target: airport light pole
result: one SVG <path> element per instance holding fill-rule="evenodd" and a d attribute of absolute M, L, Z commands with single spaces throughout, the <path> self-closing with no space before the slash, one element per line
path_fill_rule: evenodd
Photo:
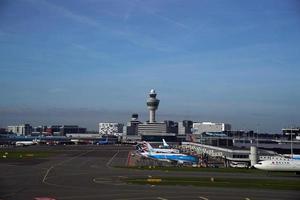
<path fill-rule="evenodd" d="M 257 126 L 256 135 L 257 133 L 256 141 L 256 145 L 258 149 L 259 142 L 258 141 L 258 131 L 259 127 L 258 129 L 259 125 L 258 123 Z"/>
<path fill-rule="evenodd" d="M 290 132 L 291 138 L 291 158 L 293 158 L 293 139 L 292 141 L 293 137 L 292 139 L 293 134 L 292 130 L 293 132 L 293 128 L 291 128 L 291 134 Z"/>

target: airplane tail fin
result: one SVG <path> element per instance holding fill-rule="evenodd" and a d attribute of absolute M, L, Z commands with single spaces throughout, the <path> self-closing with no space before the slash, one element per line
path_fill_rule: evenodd
<path fill-rule="evenodd" d="M 146 146 L 150 153 L 151 152 L 153 151 L 153 147 L 149 144 L 151 143 L 146 142 Z"/>
<path fill-rule="evenodd" d="M 163 146 L 165 147 L 169 147 L 169 146 L 164 139 L 162 139 L 163 141 Z"/>
<path fill-rule="evenodd" d="M 147 142 L 147 146 L 150 152 L 151 151 L 153 150 L 152 146 L 148 143 Z"/>
<path fill-rule="evenodd" d="M 137 145 L 136 148 L 137 151 L 139 151 L 143 152 L 145 150 L 139 145 Z"/>

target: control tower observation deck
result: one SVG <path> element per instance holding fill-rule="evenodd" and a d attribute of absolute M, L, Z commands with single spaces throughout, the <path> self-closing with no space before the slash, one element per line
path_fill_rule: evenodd
<path fill-rule="evenodd" d="M 149 98 L 147 100 L 147 106 L 149 110 L 150 117 L 149 119 L 149 123 L 155 123 L 155 112 L 157 109 L 159 105 L 160 100 L 156 98 L 157 95 L 154 89 L 151 89 L 150 93 L 149 94 Z"/>

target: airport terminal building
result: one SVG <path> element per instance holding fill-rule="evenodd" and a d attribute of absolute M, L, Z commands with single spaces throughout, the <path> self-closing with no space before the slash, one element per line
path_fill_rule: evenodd
<path fill-rule="evenodd" d="M 122 135 L 123 131 L 123 127 L 124 125 L 120 123 L 112 122 L 106 122 L 102 123 L 99 123 L 99 134 L 102 135 Z"/>

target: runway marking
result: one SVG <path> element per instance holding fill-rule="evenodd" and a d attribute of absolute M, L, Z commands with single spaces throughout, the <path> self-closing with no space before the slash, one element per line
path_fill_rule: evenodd
<path fill-rule="evenodd" d="M 64 160 L 61 162 L 51 166 L 48 168 L 43 178 L 42 182 L 45 184 L 58 187 L 73 188 L 69 186 L 64 186 L 52 183 L 45 181 L 50 177 L 48 176 L 51 171 L 52 170 L 56 167 L 63 164 L 71 161 L 77 158 L 90 152 L 94 151 L 96 150 L 91 150 L 77 155 L 69 159 L 65 160 Z M 110 165 L 113 160 L 118 154 L 120 151 L 118 150 L 105 165 L 109 168 L 111 168 Z M 105 180 L 107 181 L 102 181 L 102 183 L 109 183 L 109 180 Z M 96 177 L 95 179 L 94 177 L 93 182 L 97 183 Z M 74 188 L 78 188 L 79 187 L 74 187 Z"/>
<path fill-rule="evenodd" d="M 153 196 L 144 196 L 143 197 L 144 193 L 136 192 L 134 192 L 129 194 L 130 195 L 138 195 L 138 197 L 127 197 L 129 198 L 119 197 L 118 199 L 118 196 L 123 196 L 120 194 L 102 194 L 104 193 L 93 195 L 85 195 L 81 196 L 79 195 L 75 196 L 71 196 L 57 197 L 57 199 L 61 199 L 59 200 L 66 199 L 80 199 L 95 198 L 100 197 L 97 199 L 100 199 L 106 197 L 110 197 L 110 199 L 121 200 L 140 200 L 155 199 L 155 197 Z M 116 196 L 115 198 L 113 197 Z"/>
<path fill-rule="evenodd" d="M 120 152 L 119 149 L 118 150 L 106 164 L 107 169 L 108 168 L 112 168 L 111 167 L 110 165 L 113 160 L 118 154 Z"/>
<path fill-rule="evenodd" d="M 108 178 L 95 178 L 94 177 L 93 182 L 98 183 L 109 183 L 113 181 L 114 180 L 112 180 Z"/>
<path fill-rule="evenodd" d="M 141 197 L 134 197 L 122 198 L 118 198 L 114 200 L 140 200 L 155 199 L 163 200 L 167 200 L 169 199 L 165 199 L 160 197 L 157 198 L 150 196 L 143 197 L 142 195 L 144 194 L 141 194 Z"/>
<path fill-rule="evenodd" d="M 157 197 L 157 199 L 162 200 L 168 200 L 168 199 L 160 197 Z"/>
<path fill-rule="evenodd" d="M 65 174 L 63 175 L 64 177 L 69 176 L 73 176 L 84 175 L 91 174 L 88 172 L 84 172 L 80 173 L 75 173 Z M 50 176 L 48 174 L 47 179 L 58 177 L 58 175 Z"/>
<path fill-rule="evenodd" d="M 57 199 L 61 200 L 66 199 L 86 199 L 90 198 L 97 199 L 95 198 L 102 199 L 108 197 L 110 198 L 108 199 L 121 200 L 141 200 L 158 199 L 158 198 L 155 194 L 154 197 L 151 193 L 148 197 L 144 192 L 138 192 L 135 190 L 124 190 L 124 192 L 131 192 L 124 195 L 129 195 L 129 197 L 124 197 L 123 198 L 124 194 L 117 193 L 111 193 L 113 194 L 108 193 L 92 194 L 88 195 L 64 196 L 57 197 Z M 191 194 L 196 194 L 195 195 L 199 192 L 193 192 L 187 196 L 177 196 L 179 195 L 174 196 L 174 194 L 168 194 L 168 198 L 175 199 L 187 199 L 197 197 L 193 195 Z M 203 197 L 204 198 L 207 200 L 207 198 Z M 120 190 L 115 190 L 118 191 Z"/>
<path fill-rule="evenodd" d="M 54 167 L 55 166 L 50 166 L 52 167 L 48 168 L 43 178 L 43 182 L 45 182 L 45 180 L 46 180 L 49 173 Z"/>
<path fill-rule="evenodd" d="M 93 181 L 95 183 L 100 184 L 104 184 L 108 185 L 106 184 L 117 186 L 123 185 L 127 185 L 127 184 L 120 181 L 121 178 L 124 178 L 124 176 L 118 176 L 120 177 L 116 177 L 119 179 L 103 178 L 94 178 Z"/>
<path fill-rule="evenodd" d="M 33 199 L 38 200 L 56 200 L 56 199 L 49 197 L 36 197 Z"/>
<path fill-rule="evenodd" d="M 53 185 L 57 185 L 55 184 L 51 184 L 47 182 L 46 181 L 49 174 L 51 170 L 58 166 L 63 164 L 67 162 L 69 162 L 77 158 L 90 152 L 94 151 L 96 150 L 92 150 L 85 152 L 77 155 L 69 159 L 65 160 L 63 160 L 63 161 L 53 165 L 48 168 L 43 178 L 42 182 L 46 184 Z"/>
<path fill-rule="evenodd" d="M 200 199 L 204 200 L 208 200 L 210 199 L 200 196 L 199 197 Z"/>

